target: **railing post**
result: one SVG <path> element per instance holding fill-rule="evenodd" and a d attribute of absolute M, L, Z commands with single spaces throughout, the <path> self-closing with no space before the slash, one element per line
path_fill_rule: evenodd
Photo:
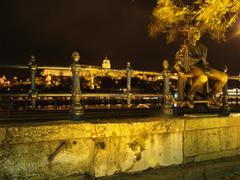
<path fill-rule="evenodd" d="M 127 105 L 130 106 L 131 106 L 131 84 L 132 70 L 130 62 L 127 62 Z"/>
<path fill-rule="evenodd" d="M 36 76 L 37 68 L 35 56 L 31 56 L 29 66 L 31 74 L 31 88 L 30 93 L 31 101 L 32 109 L 36 109 L 37 94 L 36 85 Z"/>
<path fill-rule="evenodd" d="M 173 113 L 173 109 L 172 109 L 173 107 L 171 101 L 170 83 L 170 73 L 171 73 L 169 69 L 169 64 L 168 60 L 164 60 L 163 63 L 163 73 L 162 71 L 163 79 L 164 82 L 162 83 L 164 84 L 163 95 L 164 99 L 163 100 L 163 112 L 166 114 L 171 114 Z"/>
<path fill-rule="evenodd" d="M 72 121 L 73 120 L 79 120 L 81 119 L 83 114 L 84 114 L 83 108 L 81 102 L 81 94 L 82 94 L 80 86 L 80 75 L 79 77 L 80 71 L 80 67 L 79 62 L 80 56 L 78 52 L 73 52 L 72 54 L 73 64 L 71 65 L 72 77 L 72 101 L 70 113 Z"/>

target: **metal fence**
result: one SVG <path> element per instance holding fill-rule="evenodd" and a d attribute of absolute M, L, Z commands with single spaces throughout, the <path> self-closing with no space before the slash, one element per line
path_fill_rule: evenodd
<path fill-rule="evenodd" d="M 102 99 L 107 100 L 107 103 L 109 103 L 111 109 L 111 100 L 118 100 L 122 103 L 125 103 L 128 107 L 132 107 L 136 99 L 147 99 L 149 100 L 154 99 L 153 102 L 163 109 L 172 109 L 176 104 L 177 99 L 173 97 L 173 92 L 171 92 L 170 87 L 171 79 L 178 80 L 178 75 L 169 71 L 168 67 L 164 67 L 163 71 L 161 73 L 153 72 L 137 71 L 132 69 L 130 63 L 127 63 L 127 66 L 125 70 L 119 70 L 102 67 L 81 65 L 79 63 L 80 57 L 73 56 L 73 63 L 69 67 L 47 66 L 38 66 L 33 55 L 28 66 L 24 66 L 20 65 L 16 66 L 6 65 L 0 65 L 0 68 L 22 69 L 30 71 L 31 89 L 28 93 L 1 93 L 0 96 L 1 98 L 6 97 L 14 98 L 15 97 L 21 97 L 26 104 L 30 103 L 32 111 L 37 108 L 37 104 L 38 98 L 43 98 L 47 97 L 56 98 L 66 98 L 71 100 L 69 111 L 70 111 L 71 119 L 76 120 L 81 119 L 84 113 L 85 108 L 83 102 L 84 99 L 89 99 L 93 98 L 101 101 Z M 91 76 L 91 69 L 95 69 L 96 73 L 100 72 L 104 75 L 114 74 L 114 73 L 126 78 L 126 91 L 123 93 L 82 93 L 81 86 L 81 79 L 80 77 L 82 72 L 88 72 Z M 36 76 L 37 70 L 62 70 L 71 72 L 72 80 L 72 89 L 71 93 L 39 93 L 36 87 Z M 142 77 L 142 79 L 149 81 L 161 81 L 163 85 L 163 92 L 161 93 L 148 94 L 132 93 L 132 76 Z M 224 90 L 222 95 L 223 107 L 222 109 L 224 112 L 229 111 L 229 105 L 233 105 L 238 106 L 240 94 L 237 89 L 235 94 L 228 91 L 227 85 Z M 240 80 L 239 76 L 229 76 L 229 80 Z"/>
<path fill-rule="evenodd" d="M 136 71 L 132 69 L 130 63 L 127 63 L 127 66 L 125 70 L 107 69 L 102 67 L 81 65 L 79 63 L 79 58 L 73 57 L 73 63 L 69 67 L 47 66 L 39 66 L 36 64 L 36 60 L 33 55 L 28 66 L 18 65 L 0 65 L 0 68 L 17 69 L 21 69 L 26 70 L 30 72 L 30 80 L 31 88 L 28 93 L 0 93 L 0 98 L 8 97 L 10 98 L 9 107 L 11 108 L 14 98 L 21 98 L 27 106 L 30 105 L 32 111 L 37 108 L 37 102 L 39 98 L 51 97 L 52 98 L 66 98 L 71 100 L 70 107 L 70 112 L 71 118 L 75 120 L 80 119 L 84 113 L 84 105 L 83 100 L 94 98 L 97 101 L 105 100 L 109 103 L 111 109 L 111 101 L 118 101 L 124 104 L 131 108 L 135 101 L 140 99 L 146 102 L 150 102 L 152 99 L 155 104 L 161 105 L 165 102 L 164 97 L 170 96 L 169 86 L 169 82 L 164 84 L 164 93 L 145 94 L 141 93 L 132 93 L 132 80 L 133 74 L 145 77 L 152 76 L 148 78 L 154 81 L 163 81 L 165 77 L 166 81 L 170 81 L 168 75 L 161 73 L 154 72 Z M 82 93 L 80 83 L 81 80 L 80 76 L 82 71 L 89 71 L 90 74 L 91 69 L 97 69 L 102 72 L 113 73 L 119 73 L 123 77 L 125 77 L 127 82 L 126 87 L 126 91 L 122 93 Z M 36 76 L 37 70 L 58 70 L 71 71 L 72 84 L 72 88 L 71 93 L 39 93 L 36 87 Z"/>

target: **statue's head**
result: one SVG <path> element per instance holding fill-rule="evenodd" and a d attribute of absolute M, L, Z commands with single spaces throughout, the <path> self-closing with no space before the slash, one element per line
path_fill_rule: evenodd
<path fill-rule="evenodd" d="M 30 60 L 31 62 L 35 62 L 36 60 L 34 55 L 31 55 Z"/>
<path fill-rule="evenodd" d="M 76 51 L 75 50 L 72 54 L 72 60 L 73 58 L 74 62 L 78 62 L 80 58 L 80 56 L 78 52 Z"/>
<path fill-rule="evenodd" d="M 188 30 L 187 39 L 188 37 L 188 42 L 194 42 L 194 43 L 200 40 L 201 36 L 201 34 L 200 30 L 196 27 L 190 27 Z"/>
<path fill-rule="evenodd" d="M 163 68 L 164 70 L 168 70 L 169 66 L 169 63 L 167 59 L 164 59 L 163 62 Z"/>
<path fill-rule="evenodd" d="M 131 67 L 131 63 L 129 62 L 127 62 L 127 67 L 130 68 Z"/>

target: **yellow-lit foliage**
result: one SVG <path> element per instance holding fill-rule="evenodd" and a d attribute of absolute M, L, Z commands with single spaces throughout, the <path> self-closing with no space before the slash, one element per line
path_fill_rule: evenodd
<path fill-rule="evenodd" d="M 202 34 L 206 33 L 210 34 L 211 38 L 218 41 L 224 41 L 226 32 L 237 20 L 240 9 L 240 0 L 157 0 L 157 4 L 152 13 L 152 21 L 149 27 L 149 35 L 152 37 L 156 37 L 160 33 L 166 33 L 168 42 L 172 42 L 179 36 L 185 35 L 187 31 L 189 26 L 195 26 L 199 28 Z"/>

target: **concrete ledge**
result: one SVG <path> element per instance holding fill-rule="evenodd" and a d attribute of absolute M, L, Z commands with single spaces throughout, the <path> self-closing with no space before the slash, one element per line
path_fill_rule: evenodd
<path fill-rule="evenodd" d="M 201 130 L 189 131 L 185 132 L 184 137 L 184 144 L 185 146 L 184 151 L 184 155 L 187 156 L 195 156 L 200 154 L 204 154 L 214 152 L 222 151 L 227 150 L 236 149 L 240 147 L 240 127 L 238 126 L 236 127 L 232 127 L 209 129 Z"/>
<path fill-rule="evenodd" d="M 196 130 L 207 129 L 212 129 L 220 128 L 233 127 L 240 126 L 240 116 L 234 116 L 232 117 L 217 117 L 205 118 L 207 117 L 201 118 L 195 118 L 189 119 L 191 118 L 186 119 L 186 131 Z"/>
<path fill-rule="evenodd" d="M 184 128 L 184 120 L 168 119 L 150 118 L 148 119 L 144 119 L 144 122 L 134 122 L 134 120 L 130 120 L 125 123 L 106 123 L 102 124 L 100 123 L 96 124 L 88 123 L 81 123 L 57 124 L 48 125 L 30 126 L 24 126 L 10 127 L 2 128 L 2 132 L 6 131 L 5 138 L 8 143 L 19 143 L 38 142 L 47 141 L 64 140 L 70 137 L 73 139 L 82 138 L 94 138 L 109 137 L 134 136 L 138 136 L 144 134 L 157 134 L 175 132 L 182 132 Z"/>
<path fill-rule="evenodd" d="M 23 177 L 38 179 L 63 177 L 78 174 L 89 174 L 96 177 L 106 176 L 126 172 L 135 172 L 145 170 L 149 168 L 164 167 L 174 165 L 178 165 L 187 162 L 201 161 L 218 158 L 238 155 L 240 147 L 240 121 L 239 117 L 206 118 L 177 118 L 153 117 L 136 120 L 132 119 L 121 121 L 114 121 L 103 123 L 94 123 L 65 121 L 60 123 L 27 125 L 7 125 L 4 127 L 0 127 L 0 177 L 13 178 Z"/>

